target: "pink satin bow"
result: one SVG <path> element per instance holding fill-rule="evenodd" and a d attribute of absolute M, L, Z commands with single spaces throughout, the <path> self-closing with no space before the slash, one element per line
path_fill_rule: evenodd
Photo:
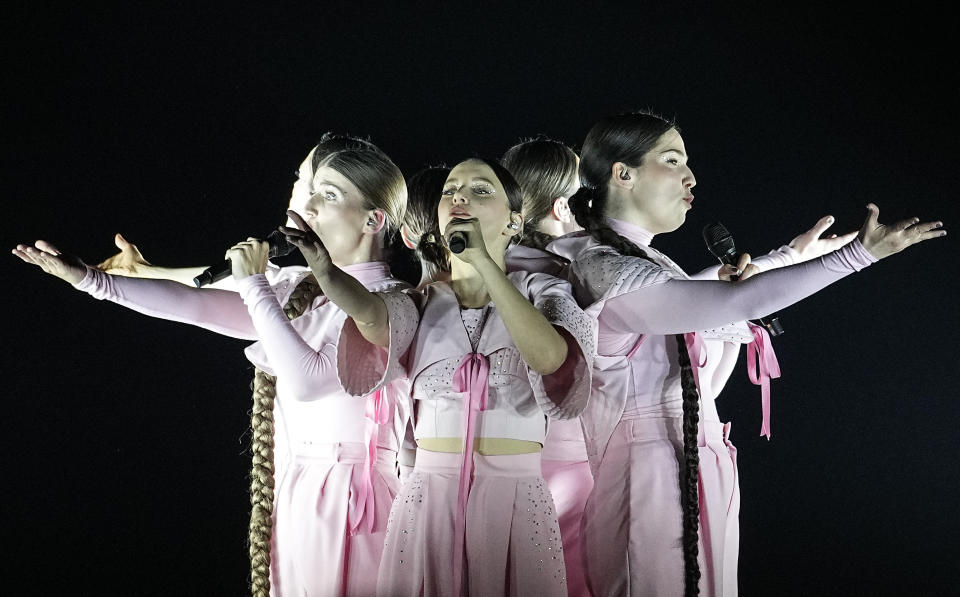
<path fill-rule="evenodd" d="M 761 386 L 762 406 L 762 419 L 761 434 L 769 440 L 771 435 L 770 422 L 770 378 L 780 378 L 781 372 L 779 364 L 772 347 L 768 333 L 764 327 L 748 323 L 755 339 L 747 347 L 747 361 L 748 375 L 752 383 Z"/>
<path fill-rule="evenodd" d="M 363 466 L 364 473 L 359 480 L 354 477 L 351 481 L 356 496 L 356 500 L 350 509 L 348 516 L 350 535 L 365 534 L 372 533 L 374 524 L 375 498 L 373 483 L 379 432 L 379 426 L 386 423 L 390 420 L 391 409 L 385 394 L 386 390 L 381 389 L 368 396 L 366 400 L 365 442 L 366 450 Z"/>
<path fill-rule="evenodd" d="M 462 571 L 464 555 L 466 506 L 472 481 L 473 463 L 473 448 L 477 415 L 487 409 L 489 364 L 485 355 L 477 353 L 468 353 L 462 360 L 453 376 L 453 390 L 466 393 L 463 411 L 464 423 L 464 433 L 458 497 L 457 515 L 455 524 L 454 551 L 454 586 L 462 590 Z"/>

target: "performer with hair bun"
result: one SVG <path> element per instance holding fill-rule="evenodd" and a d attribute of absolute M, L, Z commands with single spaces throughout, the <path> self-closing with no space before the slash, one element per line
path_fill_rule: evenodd
<path fill-rule="evenodd" d="M 422 287 L 437 280 L 448 280 L 450 271 L 449 254 L 442 243 L 437 216 L 437 208 L 450 168 L 443 166 L 431 166 L 418 171 L 407 179 L 408 202 L 401 231 L 404 244 L 416 254 L 419 259 L 421 270 L 421 278 L 417 286 Z"/>
<path fill-rule="evenodd" d="M 403 224 L 400 231 L 403 241 L 407 248 L 412 250 L 419 263 L 421 274 L 417 288 L 422 288 L 435 281 L 448 280 L 450 271 L 449 255 L 442 241 L 437 218 L 437 208 L 450 168 L 443 166 L 433 166 L 421 169 L 407 179 L 408 200 Z M 415 410 L 405 428 L 405 433 L 398 456 L 398 474 L 402 483 L 406 482 L 414 467 L 417 447 L 411 424 L 415 415 Z"/>
<path fill-rule="evenodd" d="M 581 418 L 595 484 L 586 506 L 583 525 L 588 582 L 594 596 L 651 595 L 736 595 L 738 491 L 734 449 L 713 407 L 713 399 L 729 372 L 720 354 L 707 353 L 703 337 L 740 342 L 745 335 L 763 343 L 762 332 L 737 323 L 771 314 L 868 265 L 912 245 L 944 234 L 940 222 L 920 223 L 917 217 L 884 227 L 877 223 L 878 209 L 872 203 L 857 239 L 817 259 L 756 274 L 744 261 L 727 273 L 748 274 L 735 283 L 690 279 L 670 259 L 648 246 L 654 235 L 678 229 L 692 205 L 695 181 L 681 136 L 673 123 L 650 113 L 628 113 L 602 119 L 590 130 L 582 147 L 580 167 L 581 188 L 568 202 L 584 232 L 571 234 L 548 245 L 548 249 L 571 260 L 568 276 L 580 305 L 599 322 L 592 397 Z"/>
<path fill-rule="evenodd" d="M 408 414 L 404 410 L 406 389 L 389 383 L 361 398 L 344 393 L 336 375 L 337 339 L 346 315 L 324 296 L 306 268 L 276 268 L 267 264 L 267 243 L 250 238 L 227 251 L 237 291 L 193 288 L 173 281 L 115 276 L 92 268 L 41 240 L 33 247 L 18 245 L 13 253 L 91 294 L 155 317 L 193 324 L 228 336 L 256 341 L 245 353 L 256 366 L 251 533 L 252 594 L 257 595 L 374 595 L 389 510 L 400 484 L 395 471 L 397 449 Z M 389 230 L 399 227 L 406 204 L 406 190 L 401 172 L 386 155 L 367 142 L 345 138 L 326 138 L 305 159 L 290 202 L 298 222 L 323 238 L 332 260 L 357 284 L 378 292 L 410 286 L 392 277 L 387 263 Z M 124 247 L 120 256 L 106 265 L 132 270 L 141 275 L 157 274 L 135 249 Z M 274 411 L 280 452 L 274 500 Z"/>
<path fill-rule="evenodd" d="M 494 161 L 473 158 L 453 167 L 443 187 L 437 218 L 447 244 L 462 240 L 462 251 L 450 256 L 450 280 L 432 283 L 419 290 L 373 294 L 343 275 L 330 261 L 322 243 L 301 224 L 300 230 L 283 229 L 302 251 L 328 297 L 351 315 L 341 334 L 338 354 L 342 384 L 348 391 L 363 395 L 398 377 L 409 377 L 416 409 L 413 423 L 418 446 L 416 463 L 392 509 L 378 584 L 378 595 L 481 596 L 566 594 L 563 551 L 552 500 L 541 476 L 540 453 L 546 431 L 546 417 L 573 418 L 584 409 L 589 393 L 594 324 L 576 305 L 567 282 L 545 274 L 524 272 L 505 273 L 504 252 L 523 232 L 521 191 L 507 170 Z"/>
<path fill-rule="evenodd" d="M 567 205 L 568 200 L 579 188 L 578 164 L 579 159 L 573 150 L 559 141 L 542 136 L 515 144 L 504 153 L 502 163 L 516 178 L 523 192 L 524 234 L 518 245 L 507 253 L 507 270 L 541 271 L 560 277 L 566 277 L 567 260 L 546 251 L 546 246 L 557 237 L 580 229 Z M 585 504 L 593 485 L 579 416 L 573 419 L 550 421 L 542 454 L 542 472 L 555 504 L 563 544 L 569 596 L 574 597 L 589 597 L 582 558 L 581 522 Z"/>

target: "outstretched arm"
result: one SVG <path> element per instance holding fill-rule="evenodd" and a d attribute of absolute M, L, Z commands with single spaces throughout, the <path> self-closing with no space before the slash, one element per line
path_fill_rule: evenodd
<path fill-rule="evenodd" d="M 704 281 L 670 280 L 643 286 L 607 300 L 601 313 L 601 324 L 614 331 L 651 333 L 664 335 L 717 327 L 731 321 L 754 319 L 784 308 L 879 259 L 887 257 L 917 243 L 946 234 L 940 227 L 942 222 L 919 222 L 919 218 L 911 218 L 889 226 L 878 224 L 878 208 L 870 203 L 868 216 L 860 231 L 858 240 L 816 260 L 762 273 L 738 284 Z"/>
<path fill-rule="evenodd" d="M 835 234 L 823 236 L 826 231 L 834 222 L 834 217 L 828 215 L 820 219 L 812 228 L 797 236 L 788 244 L 748 261 L 756 272 L 764 271 L 803 262 L 822 256 L 838 249 L 855 239 L 859 231 L 855 230 L 839 236 Z M 728 265 L 710 267 L 690 276 L 691 279 L 708 280 L 730 280 L 732 276 L 740 275 L 746 266 L 739 264 L 739 268 Z"/>
<path fill-rule="evenodd" d="M 382 347 L 389 347 L 389 321 L 387 309 L 381 298 L 368 290 L 358 281 L 344 272 L 333 263 L 321 239 L 306 223 L 301 216 L 292 210 L 287 210 L 287 216 L 296 224 L 296 228 L 281 226 L 280 231 L 284 233 L 289 241 L 299 248 L 326 296 L 353 319 L 359 331 L 367 341 Z"/>
<path fill-rule="evenodd" d="M 89 267 L 77 257 L 61 252 L 49 242 L 39 240 L 34 246 L 18 245 L 12 252 L 22 260 L 39 267 L 45 272 L 64 280 L 99 299 L 106 299 L 152 317 L 192 324 L 228 336 L 245 339 L 257 339 L 256 331 L 241 299 L 237 293 L 223 290 L 191 288 L 169 280 L 141 279 L 110 275 Z"/>
<path fill-rule="evenodd" d="M 126 240 L 121 234 L 117 233 L 113 241 L 120 252 L 95 265 L 96 268 L 106 273 L 128 277 L 172 280 L 188 286 L 194 287 L 194 278 L 202 273 L 207 268 L 203 266 L 175 268 L 164 267 L 153 264 L 144 257 L 136 245 Z M 235 290 L 234 280 L 229 277 L 209 285 L 208 288 L 220 288 L 230 290 Z"/>

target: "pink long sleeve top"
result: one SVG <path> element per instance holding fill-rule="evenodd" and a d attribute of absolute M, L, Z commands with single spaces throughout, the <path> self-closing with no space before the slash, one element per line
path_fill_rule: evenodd
<path fill-rule="evenodd" d="M 677 265 L 649 245 L 654 235 L 639 227 L 616 220 L 608 220 L 613 229 L 645 250 L 650 259 L 623 256 L 584 233 L 570 234 L 553 242 L 547 249 L 571 260 L 568 276 L 579 304 L 598 321 L 597 355 L 594 362 L 593 396 L 582 417 L 589 459 L 595 472 L 612 432 L 621 418 L 682 417 L 682 400 L 675 334 L 697 332 L 702 339 L 719 341 L 704 343 L 707 366 L 699 372 L 705 419 L 718 420 L 713 400 L 733 365 L 723 354 L 724 345 L 754 340 L 743 321 L 759 318 L 784 308 L 875 261 L 857 240 L 819 259 L 767 271 L 735 285 L 723 281 L 690 280 Z"/>
<path fill-rule="evenodd" d="M 338 337 L 346 314 L 323 296 L 316 297 L 302 316 L 289 321 L 281 308 L 299 282 L 311 272 L 303 268 L 279 268 L 272 267 L 264 274 L 250 276 L 238 282 L 238 292 L 210 289 L 195 289 L 175 282 L 112 276 L 91 268 L 85 278 L 75 286 L 99 299 L 105 299 L 154 317 L 191 324 L 232 337 L 257 341 L 246 348 L 246 356 L 257 367 L 277 377 L 277 443 L 296 454 L 299 446 L 320 443 L 363 442 L 366 428 L 365 402 L 345 392 L 340 386 L 336 371 Z M 388 266 L 381 261 L 347 266 L 343 269 L 373 291 L 386 291 L 408 287 L 404 282 L 392 278 Z M 398 450 L 407 413 L 394 408 L 391 423 L 378 437 L 379 447 Z"/>

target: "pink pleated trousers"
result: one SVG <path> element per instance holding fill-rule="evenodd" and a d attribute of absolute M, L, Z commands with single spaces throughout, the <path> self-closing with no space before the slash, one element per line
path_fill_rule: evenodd
<path fill-rule="evenodd" d="M 362 514 L 374 517 L 372 533 L 350 534 L 348 517 L 357 504 L 358 488 L 366 471 L 364 466 L 365 444 L 348 443 L 300 445 L 276 490 L 275 523 L 272 544 L 271 595 L 278 597 L 372 597 L 376 591 L 376 582 L 390 508 L 399 489 L 399 481 L 395 472 L 396 452 L 382 448 L 378 450 L 373 479 L 375 511 Z"/>
<path fill-rule="evenodd" d="M 474 455 L 474 476 L 467 503 L 463 587 L 454 587 L 454 537 L 461 455 L 418 450 L 414 471 L 404 485 L 391 510 L 377 588 L 379 597 L 453 597 L 467 594 L 471 597 L 540 596 L 566 596 L 563 550 L 553 502 L 541 475 L 540 453 L 500 456 Z"/>
<path fill-rule="evenodd" d="M 593 492 L 587 502 L 583 528 L 588 582 L 594 597 L 662 597 L 681 596 L 684 592 L 684 570 L 681 544 L 682 530 L 679 483 L 679 462 L 683 452 L 679 418 L 648 418 L 621 421 L 616 429 L 599 468 Z M 728 439 L 729 425 L 702 421 L 704 440 L 699 448 L 700 466 L 700 594 L 709 597 L 717 596 L 732 597 L 737 595 L 737 568 L 739 541 L 739 514 L 740 498 L 736 464 L 736 450 Z"/>

